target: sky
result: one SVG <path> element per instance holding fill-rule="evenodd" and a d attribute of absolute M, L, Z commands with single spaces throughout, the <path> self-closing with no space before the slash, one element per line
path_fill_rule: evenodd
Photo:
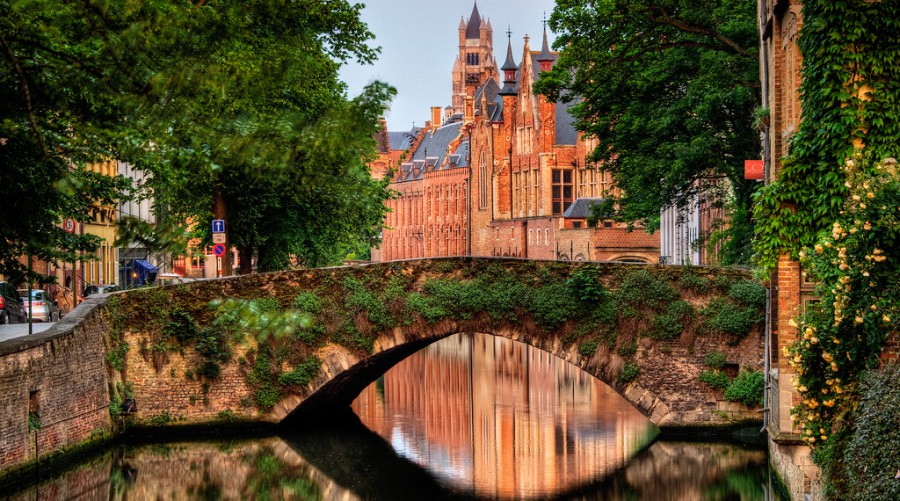
<path fill-rule="evenodd" d="M 473 0 L 355 0 L 365 4 L 361 17 L 375 36 L 373 44 L 382 47 L 379 59 L 372 65 L 363 65 L 353 62 L 342 68 L 341 77 L 347 84 L 350 97 L 358 95 L 366 84 L 374 80 L 381 80 L 394 86 L 398 91 L 386 115 L 389 131 L 409 130 L 413 125 L 422 126 L 430 117 L 430 106 L 446 107 L 451 101 L 451 71 L 458 52 L 458 29 L 461 18 L 468 20 L 474 5 Z M 518 64 L 521 60 L 525 34 L 529 35 L 532 50 L 540 50 L 544 13 L 549 17 L 555 4 L 554 0 L 477 0 L 478 8 L 482 20 L 489 19 L 494 31 L 494 55 L 499 67 L 504 64 L 507 46 L 506 30 L 511 29 L 513 53 Z M 548 30 L 548 39 L 552 47 L 554 35 Z"/>

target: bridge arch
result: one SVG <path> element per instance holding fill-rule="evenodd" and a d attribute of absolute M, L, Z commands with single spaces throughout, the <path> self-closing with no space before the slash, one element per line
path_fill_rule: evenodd
<path fill-rule="evenodd" d="M 111 319 L 105 336 L 110 359 L 124 358 L 113 370 L 112 399 L 122 399 L 121 387 L 126 387 L 138 403 L 135 423 L 154 423 L 171 417 L 177 423 L 204 423 L 227 418 L 275 423 L 316 417 L 335 407 L 348 405 L 363 388 L 405 357 L 432 342 L 457 333 L 483 333 L 522 342 L 562 358 L 609 385 L 659 427 L 731 426 L 742 421 L 760 422 L 758 412 L 725 400 L 723 394 L 699 381 L 707 353 L 722 353 L 728 362 L 760 371 L 763 360 L 762 328 L 754 327 L 741 339 L 719 334 L 698 334 L 702 329 L 700 316 L 669 318 L 668 301 L 696 312 L 732 283 L 750 278 L 748 272 L 616 263 L 539 261 L 489 258 L 442 258 L 245 276 L 123 293 L 107 306 L 105 318 Z M 320 295 L 334 307 L 323 314 L 322 329 L 298 337 L 266 338 L 250 333 L 237 342 L 232 335 L 216 338 L 229 344 L 230 358 L 205 359 L 188 345 L 172 346 L 176 338 L 213 335 L 218 328 L 207 302 L 219 298 L 242 298 L 290 309 L 298 303 L 299 295 Z M 586 287 L 590 294 L 618 294 L 629 276 L 638 276 L 634 283 L 654 282 L 667 291 L 664 301 L 649 309 L 641 291 L 632 291 L 631 306 L 608 301 L 604 320 L 578 309 L 565 301 L 582 301 Z M 671 329 L 662 338 L 653 333 L 660 321 Z M 427 298 L 450 294 L 439 304 L 427 304 Z M 276 355 L 293 350 L 301 351 L 299 359 Z M 178 322 L 184 321 L 188 334 L 178 334 Z M 576 286 L 569 282 L 577 276 L 589 280 Z M 581 320 L 560 316 L 560 311 L 577 314 Z M 704 293 L 690 288 L 705 283 Z M 482 309 L 470 307 L 474 296 Z M 160 316 L 161 309 L 180 313 Z M 630 378 L 619 377 L 627 367 Z"/>
<path fill-rule="evenodd" d="M 639 381 L 623 383 L 616 380 L 625 364 L 623 357 L 609 350 L 601 350 L 588 358 L 579 353 L 577 345 L 566 346 L 558 339 L 547 339 L 532 335 L 514 326 L 490 327 L 485 318 L 464 322 L 444 321 L 423 330 L 396 329 L 381 336 L 376 340 L 374 352 L 363 360 L 351 351 L 329 349 L 327 355 L 323 353 L 323 375 L 310 385 L 308 394 L 304 399 L 297 396 L 279 406 L 272 416 L 276 420 L 287 423 L 325 418 L 335 410 L 349 406 L 364 389 L 401 361 L 432 343 L 457 334 L 478 333 L 501 337 L 526 344 L 555 356 L 577 367 L 606 384 L 629 402 L 658 427 L 680 426 L 684 417 L 678 410 L 687 407 L 674 395 L 657 395 L 656 388 L 643 386 Z"/>

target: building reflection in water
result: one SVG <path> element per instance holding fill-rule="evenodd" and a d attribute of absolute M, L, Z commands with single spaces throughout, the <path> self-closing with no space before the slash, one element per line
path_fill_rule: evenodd
<path fill-rule="evenodd" d="M 437 342 L 399 363 L 377 382 L 368 387 L 352 405 L 363 423 L 391 443 L 398 453 L 428 468 L 449 486 L 483 496 L 504 498 L 543 495 L 569 491 L 606 475 L 623 466 L 627 460 L 654 438 L 659 431 L 638 411 L 606 385 L 576 367 L 548 353 L 514 341 L 485 334 L 459 335 Z"/>

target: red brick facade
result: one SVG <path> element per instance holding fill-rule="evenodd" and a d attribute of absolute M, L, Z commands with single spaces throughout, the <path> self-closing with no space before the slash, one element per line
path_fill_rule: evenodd
<path fill-rule="evenodd" d="M 392 166 L 397 169 L 392 186 L 400 197 L 387 203 L 392 212 L 387 219 L 381 248 L 373 251 L 372 260 L 381 261 L 444 256 L 507 256 L 533 259 L 630 260 L 654 263 L 659 261 L 659 236 L 637 231 L 629 234 L 622 225 L 587 229 L 584 216 L 568 222 L 563 213 L 578 199 L 596 199 L 616 193 L 608 174 L 600 172 L 586 161 L 597 141 L 583 138 L 574 128 L 565 104 L 554 104 L 531 91 L 541 69 L 549 69 L 558 56 L 549 50 L 545 31 L 541 51 L 532 51 L 526 36 L 521 58 L 514 58 L 510 39 L 505 65 L 498 70 L 494 61 L 490 21 L 482 21 L 476 7 L 468 21 L 459 26 L 460 52 L 453 70 L 453 104 L 443 124 L 438 108 L 432 108 L 431 119 L 407 151 L 388 143 L 371 169 L 378 176 Z M 379 136 L 379 145 L 391 142 Z M 580 226 L 586 234 L 575 231 Z"/>

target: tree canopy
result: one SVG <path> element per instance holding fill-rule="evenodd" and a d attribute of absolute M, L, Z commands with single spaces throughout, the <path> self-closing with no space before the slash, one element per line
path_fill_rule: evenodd
<path fill-rule="evenodd" d="M 699 194 L 714 205 L 729 208 L 731 218 L 722 255 L 723 262 L 745 262 L 749 259 L 750 196 L 756 185 L 743 179 L 743 160 L 759 157 L 759 138 L 753 127 L 754 108 L 759 104 L 758 43 L 755 4 L 740 0 L 722 0 L 699 2 L 692 0 L 559 0 L 549 22 L 557 37 L 555 44 L 561 53 L 552 71 L 542 74 L 534 88 L 554 100 L 578 100 L 573 108 L 577 128 L 600 141 L 592 156 L 624 192 L 617 201 L 619 218 L 652 229 L 658 228 L 660 210 L 669 206 L 688 207 Z"/>
<path fill-rule="evenodd" d="M 142 197 L 151 194 L 172 222 L 205 223 L 212 215 L 212 198 L 217 191 L 230 196 L 233 240 L 254 250 L 263 245 L 274 253 L 276 222 L 297 228 L 304 240 L 291 239 L 276 252 L 300 254 L 306 262 L 319 263 L 334 259 L 338 247 L 372 238 L 383 215 L 384 182 L 369 179 L 364 160 L 375 151 L 371 135 L 394 90 L 375 81 L 360 96 L 349 100 L 336 72 L 347 59 L 373 62 L 378 50 L 367 44 L 373 37 L 359 17 L 360 6 L 342 0 L 210 1 L 196 3 L 167 0 L 62 3 L 45 0 L 14 2 L 0 0 L 0 159 L 4 173 L 0 196 L 15 203 L 0 206 L 0 271 L 9 274 L 25 272 L 15 258 L 29 252 L 51 261 L 96 244 L 88 238 L 68 237 L 57 225 L 65 216 L 82 220 L 93 202 L 113 203 L 125 194 L 122 180 L 93 175 L 80 168 L 94 161 L 117 158 L 151 174 L 144 186 L 134 188 Z M 38 204 L 21 193 L 41 194 Z"/>

